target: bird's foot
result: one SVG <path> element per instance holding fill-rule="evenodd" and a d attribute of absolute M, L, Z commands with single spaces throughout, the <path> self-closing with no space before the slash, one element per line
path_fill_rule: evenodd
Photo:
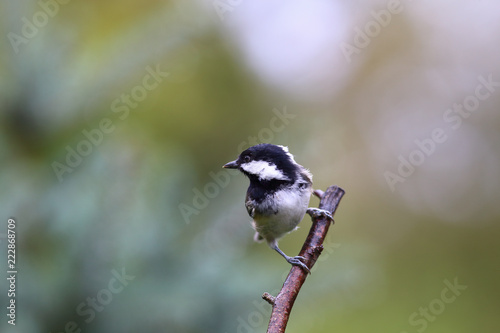
<path fill-rule="evenodd" d="M 295 266 L 299 266 L 304 269 L 307 273 L 311 274 L 310 270 L 304 262 L 302 262 L 302 260 L 306 261 L 306 258 L 302 256 L 296 256 L 294 257 L 286 257 L 287 262 Z"/>
<path fill-rule="evenodd" d="M 308 208 L 306 212 L 312 217 L 314 218 L 325 217 L 331 221 L 333 224 L 334 222 L 334 220 L 330 212 L 329 211 L 317 208 Z"/>

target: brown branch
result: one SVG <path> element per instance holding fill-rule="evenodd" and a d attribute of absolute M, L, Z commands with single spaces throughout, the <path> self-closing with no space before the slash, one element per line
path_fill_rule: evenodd
<path fill-rule="evenodd" d="M 286 328 L 290 313 L 296 298 L 308 274 L 300 266 L 292 266 L 291 270 L 285 281 L 281 290 L 275 298 L 268 293 L 264 293 L 263 298 L 273 306 L 267 333 L 284 333 Z M 311 269 L 317 260 L 323 249 L 323 243 L 331 223 L 329 219 L 322 217 L 313 218 L 313 222 L 307 238 L 299 254 L 306 258 L 306 265 Z M 344 190 L 336 186 L 330 186 L 325 193 L 319 190 L 315 191 L 314 194 L 321 198 L 319 208 L 329 211 L 333 216 L 344 193 Z"/>

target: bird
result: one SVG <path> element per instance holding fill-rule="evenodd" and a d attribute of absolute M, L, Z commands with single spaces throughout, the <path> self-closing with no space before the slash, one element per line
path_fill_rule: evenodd
<path fill-rule="evenodd" d="M 312 175 L 309 170 L 296 162 L 293 155 L 289 151 L 288 147 L 266 143 L 262 143 L 253 146 L 243 151 L 236 160 L 224 164 L 222 168 L 237 169 L 247 176 L 250 182 L 246 195 L 245 204 L 246 209 L 252 220 L 252 226 L 255 231 L 254 240 L 258 242 L 266 241 L 268 245 L 282 256 L 292 265 L 302 267 L 306 272 L 310 273 L 308 266 L 303 262 L 307 259 L 302 256 L 289 257 L 278 247 L 278 240 L 287 234 L 297 229 L 306 212 L 312 216 L 324 216 L 333 222 L 330 212 L 317 208 L 308 208 L 311 195 L 313 191 L 312 182 Z"/>

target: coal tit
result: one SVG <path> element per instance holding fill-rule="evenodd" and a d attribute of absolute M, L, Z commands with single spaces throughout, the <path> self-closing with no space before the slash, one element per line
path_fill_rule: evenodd
<path fill-rule="evenodd" d="M 314 208 L 308 208 L 310 197 L 312 193 L 312 174 L 305 168 L 295 162 L 293 155 L 289 152 L 287 147 L 263 143 L 249 148 L 241 153 L 237 160 L 224 164 L 224 168 L 238 169 L 249 178 L 250 182 L 247 192 L 245 204 L 248 213 L 253 220 L 252 225 L 255 231 L 254 240 L 258 242 L 265 240 L 269 246 L 285 258 L 290 264 L 299 266 L 310 273 L 308 266 L 303 262 L 305 258 L 301 256 L 289 257 L 278 248 L 278 240 L 286 234 L 296 229 L 306 212 L 313 215 L 321 214 L 331 219 L 329 212 Z"/>

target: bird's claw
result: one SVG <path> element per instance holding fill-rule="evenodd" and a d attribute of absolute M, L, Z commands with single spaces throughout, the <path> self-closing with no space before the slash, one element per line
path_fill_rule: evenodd
<path fill-rule="evenodd" d="M 302 260 L 306 261 L 306 258 L 302 256 L 296 256 L 294 257 L 289 257 L 287 258 L 287 262 L 295 266 L 299 266 L 304 269 L 307 273 L 311 274 L 310 270 L 309 269 L 306 264 L 301 261 Z"/>
<path fill-rule="evenodd" d="M 310 216 L 314 218 L 325 217 L 331 221 L 334 222 L 334 220 L 330 212 L 329 211 L 317 208 L 309 208 L 308 207 L 307 212 Z"/>

